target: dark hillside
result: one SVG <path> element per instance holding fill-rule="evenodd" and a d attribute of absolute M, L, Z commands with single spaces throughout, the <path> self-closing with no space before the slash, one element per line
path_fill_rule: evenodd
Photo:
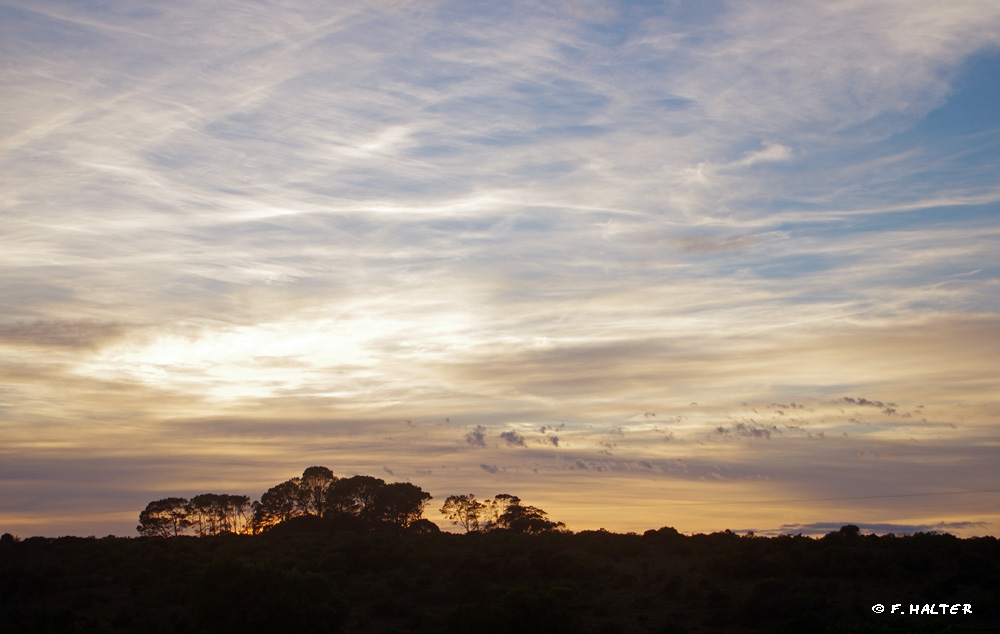
<path fill-rule="evenodd" d="M 390 531 L 350 531 L 334 525 L 302 520 L 264 535 L 125 539 L 35 538 L 0 543 L 0 631 L 21 633 L 132 632 L 298 632 L 547 632 L 617 633 L 796 632 L 865 634 L 883 632 L 994 632 L 1000 630 L 1000 546 L 995 538 L 961 540 L 948 535 L 920 534 L 911 537 L 861 536 L 847 529 L 818 540 L 792 536 L 773 538 L 741 537 L 729 532 L 684 537 L 667 528 L 640 536 L 601 532 L 518 534 L 503 531 L 467 534 L 395 534 Z M 912 604 L 946 612 L 958 604 L 957 614 L 908 614 Z M 873 613 L 874 604 L 886 605 L 885 614 Z M 973 613 L 961 614 L 966 603 Z"/>

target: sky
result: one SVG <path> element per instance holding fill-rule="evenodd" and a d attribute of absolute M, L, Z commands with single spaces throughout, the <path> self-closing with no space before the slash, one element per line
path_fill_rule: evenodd
<path fill-rule="evenodd" d="M 139 511 L 151 500 L 206 492 L 258 495 L 311 465 L 417 484 L 434 497 L 425 516 L 447 527 L 438 509 L 448 495 L 513 493 L 575 530 L 715 532 L 822 534 L 852 522 L 868 532 L 946 531 L 961 537 L 1000 532 L 1000 4 L 993 0 L 607 1 L 209 0 L 0 0 L 0 531 L 20 535 L 134 535 Z"/>

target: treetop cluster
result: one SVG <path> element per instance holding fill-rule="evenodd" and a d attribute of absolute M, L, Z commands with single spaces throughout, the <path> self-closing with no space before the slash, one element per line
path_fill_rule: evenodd
<path fill-rule="evenodd" d="M 340 478 L 325 466 L 310 466 L 301 474 L 270 488 L 254 501 L 243 495 L 205 493 L 190 498 L 170 497 L 150 502 L 140 514 L 137 530 L 143 536 L 173 537 L 184 534 L 207 536 L 223 534 L 261 534 L 293 520 L 317 518 L 364 529 L 386 528 L 410 532 L 438 532 L 438 526 L 422 516 L 432 496 L 410 482 L 388 482 L 365 474 Z M 564 523 L 549 520 L 545 511 L 536 507 L 523 505 L 517 496 L 502 493 L 489 500 L 480 501 L 469 494 L 448 496 L 440 512 L 467 532 L 481 532 L 502 530 L 521 533 L 536 533 L 564 529 Z"/>

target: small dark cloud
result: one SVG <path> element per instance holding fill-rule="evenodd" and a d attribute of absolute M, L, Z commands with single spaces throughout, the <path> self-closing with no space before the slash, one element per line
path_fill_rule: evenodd
<path fill-rule="evenodd" d="M 527 447 L 523 436 L 515 431 L 505 431 L 500 434 L 500 438 L 504 440 L 508 446 Z"/>
<path fill-rule="evenodd" d="M 569 468 L 573 470 L 589 470 L 588 466 L 582 460 L 578 459 L 572 464 Z"/>
<path fill-rule="evenodd" d="M 496 465 L 488 465 L 481 462 L 480 466 L 483 470 L 490 473 L 495 474 L 502 470 Z"/>
<path fill-rule="evenodd" d="M 383 471 L 391 476 L 395 476 L 395 473 L 389 468 L 385 466 L 383 467 Z"/>
<path fill-rule="evenodd" d="M 560 442 L 558 436 L 554 435 L 547 436 L 549 441 L 553 446 L 558 447 Z"/>
<path fill-rule="evenodd" d="M 805 406 L 794 402 L 786 403 L 771 403 L 768 407 L 775 408 L 784 410 L 795 409 L 804 409 Z"/>
<path fill-rule="evenodd" d="M 762 439 L 766 439 L 770 440 L 772 432 L 777 433 L 781 433 L 777 426 L 773 425 L 768 426 L 759 424 L 752 420 L 748 422 L 739 422 L 728 427 L 722 426 L 718 426 L 715 431 L 716 435 L 729 439 L 734 438 Z"/>
<path fill-rule="evenodd" d="M 638 465 L 643 468 L 646 469 L 652 470 L 654 468 L 651 462 L 644 460 L 642 460 L 637 462 Z"/>
<path fill-rule="evenodd" d="M 841 401 L 848 403 L 857 405 L 878 408 L 880 409 L 887 408 L 896 408 L 896 403 L 889 402 L 887 403 L 876 400 L 871 400 L 862 397 L 860 398 L 844 397 Z M 893 409 L 893 414 L 896 411 Z"/>
<path fill-rule="evenodd" d="M 467 433 L 465 437 L 467 444 L 476 447 L 486 447 L 485 436 L 486 429 L 484 426 L 480 425 L 473 430 Z"/>

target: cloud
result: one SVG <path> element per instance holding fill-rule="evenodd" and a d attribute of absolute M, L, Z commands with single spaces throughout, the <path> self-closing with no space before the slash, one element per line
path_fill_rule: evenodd
<path fill-rule="evenodd" d="M 498 466 L 494 464 L 495 465 L 480 464 L 480 468 L 484 471 L 493 474 L 499 473 L 502 470 Z"/>
<path fill-rule="evenodd" d="M 875 400 L 871 400 L 861 397 L 862 398 L 843 397 L 842 400 L 847 403 L 878 408 L 893 408 L 897 405 L 894 403 L 885 403 Z"/>
<path fill-rule="evenodd" d="M 506 442 L 507 446 L 525 447 L 527 446 L 522 435 L 513 431 L 506 431 L 499 434 L 502 439 Z"/>
<path fill-rule="evenodd" d="M 486 447 L 485 437 L 486 427 L 479 425 L 473 430 L 467 433 L 465 436 L 466 443 L 475 447 Z"/>
<path fill-rule="evenodd" d="M 32 322 L 20 322 L 0 324 L 0 344 L 24 346 L 62 347 L 69 348 L 92 348 L 121 336 L 126 332 L 125 324 L 78 320 L 68 320 L 64 319 L 48 320 L 40 319 Z"/>
<path fill-rule="evenodd" d="M 709 236 L 688 236 L 675 238 L 671 241 L 683 252 L 694 254 L 703 254 L 718 253 L 730 251 L 739 251 L 755 247 L 760 241 L 758 237 L 747 235 Z"/>
<path fill-rule="evenodd" d="M 715 430 L 715 434 L 727 439 L 734 438 L 763 439 L 771 440 L 771 432 L 779 434 L 782 432 L 774 425 L 761 425 L 755 421 L 751 420 L 747 422 L 739 422 L 729 426 L 717 426 Z"/>
<path fill-rule="evenodd" d="M 393 468 L 427 475 L 427 486 L 448 490 L 448 476 L 488 482 L 490 466 L 503 461 L 514 485 L 558 499 L 604 491 L 615 501 L 643 490 L 621 474 L 639 472 L 666 488 L 753 484 L 754 490 L 895 485 L 905 472 L 923 486 L 987 477 L 997 402 L 996 214 L 995 153 L 988 108 L 961 132 L 937 125 L 996 75 L 996 59 L 978 53 L 997 44 L 1000 7 L 880 0 L 712 5 L 694 19 L 663 4 L 607 28 L 605 8 L 522 4 L 509 11 L 437 4 L 326 5 L 303 2 L 262 3 L 243 13 L 211 5 L 131 7 L 60 2 L 5 10 L 9 56 L 0 84 L 5 96 L 0 315 L 0 422 L 25 474 L 57 457 L 82 469 L 128 451 L 166 462 L 152 487 L 201 487 L 237 464 L 282 476 L 306 454 L 363 473 Z M 737 404 L 793 401 L 814 411 L 781 406 L 796 432 L 778 436 L 774 421 Z M 914 421 L 892 404 L 848 396 L 876 391 L 928 405 Z M 633 414 L 681 410 L 691 414 L 656 433 Z M 547 476 L 577 462 L 577 490 L 555 492 Z M 610 461 L 599 443 L 621 421 L 629 421 Z M 531 452 L 504 451 L 528 444 L 509 422 L 542 431 Z M 457 446 L 450 417 L 478 423 Z M 851 426 L 840 407 L 875 415 Z M 73 500 L 50 489 L 54 506 Z"/>
<path fill-rule="evenodd" d="M 780 144 L 769 144 L 760 150 L 754 151 L 747 154 L 735 163 L 735 165 L 743 167 L 749 166 L 761 162 L 779 162 L 789 160 L 793 154 L 791 149 Z"/>

